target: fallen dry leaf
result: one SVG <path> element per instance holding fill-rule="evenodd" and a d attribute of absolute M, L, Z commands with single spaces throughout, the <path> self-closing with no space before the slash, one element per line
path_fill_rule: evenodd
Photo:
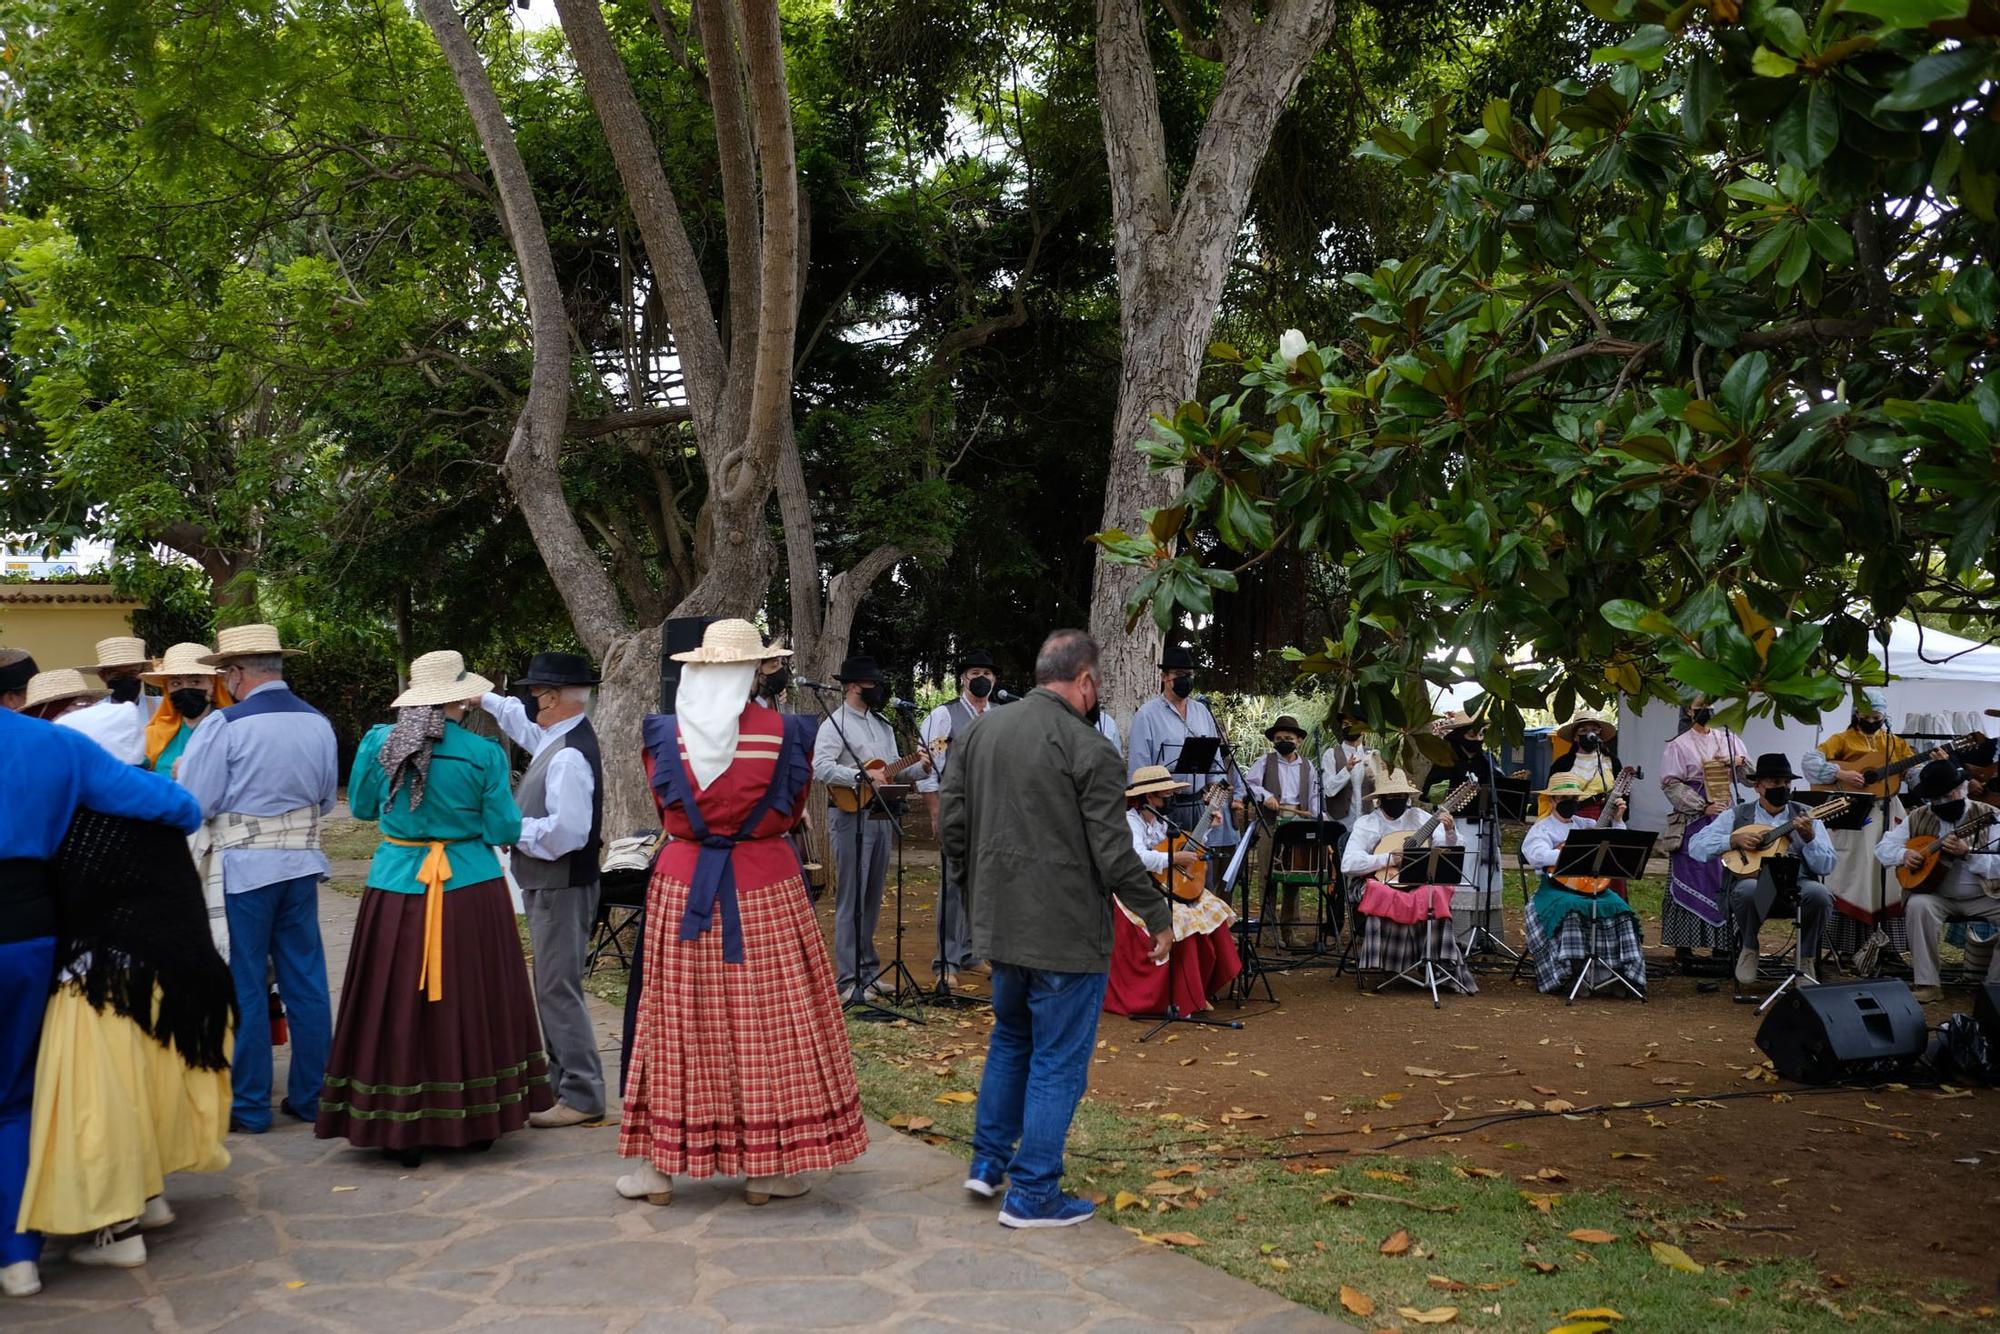
<path fill-rule="evenodd" d="M 1397 1171 L 1371 1169 L 1364 1171 L 1363 1175 L 1370 1179 L 1409 1184 L 1413 1179 L 1408 1175 Z"/>
<path fill-rule="evenodd" d="M 1430 1287 L 1449 1292 L 1461 1292 L 1470 1290 L 1470 1285 L 1442 1275 L 1432 1274 L 1427 1276 L 1426 1282 Z"/>
<path fill-rule="evenodd" d="M 1654 1241 L 1650 1248 L 1652 1256 L 1657 1262 L 1665 1266 L 1679 1271 L 1698 1275 L 1705 1272 L 1705 1267 L 1692 1259 L 1683 1249 L 1668 1242 Z"/>
<path fill-rule="evenodd" d="M 1379 1245 L 1379 1253 L 1386 1256 L 1397 1256 L 1408 1252 L 1411 1247 L 1411 1238 L 1406 1229 L 1398 1229 Z"/>
<path fill-rule="evenodd" d="M 1623 1151 L 1613 1151 L 1610 1156 L 1614 1160 L 1651 1160 L 1657 1155 L 1647 1152 Z"/>
<path fill-rule="evenodd" d="M 940 1104 L 971 1104 L 976 1102 L 977 1096 L 973 1091 L 955 1090 L 938 1095 L 934 1101 Z"/>
<path fill-rule="evenodd" d="M 1120 1190 L 1116 1195 L 1113 1202 L 1114 1211 L 1123 1211 L 1133 1208 L 1147 1208 L 1147 1201 L 1132 1192 Z"/>
<path fill-rule="evenodd" d="M 1155 1181 L 1149 1183 L 1142 1188 L 1144 1194 L 1159 1197 L 1169 1197 L 1182 1195 L 1190 1192 L 1196 1188 L 1186 1183 L 1169 1181 Z"/>
<path fill-rule="evenodd" d="M 1600 1229 L 1579 1227 L 1566 1234 L 1570 1239 L 1586 1243 L 1601 1244 L 1613 1242 L 1618 1239 L 1616 1234 Z"/>
<path fill-rule="evenodd" d="M 1576 1105 L 1568 1100 L 1559 1098 L 1552 1098 L 1543 1103 L 1542 1110 L 1552 1113 L 1568 1113 L 1576 1110 Z"/>
<path fill-rule="evenodd" d="M 1572 1320 L 1590 1320 L 1621 1321 L 1626 1318 L 1613 1308 L 1605 1307 L 1571 1310 L 1565 1318 Z"/>
<path fill-rule="evenodd" d="M 1532 1091 L 1545 1097 L 1552 1097 L 1558 1094 L 1557 1088 L 1538 1085 L 1531 1085 Z"/>
<path fill-rule="evenodd" d="M 357 1191 L 358 1187 L 350 1185 L 345 1186 L 337 1186 L 332 1188 L 330 1193 L 348 1193 Z"/>
<path fill-rule="evenodd" d="M 1540 1274 L 1546 1275 L 1558 1272 L 1559 1267 L 1556 1263 L 1524 1258 L 1523 1265 Z"/>
<path fill-rule="evenodd" d="M 1548 1215 L 1555 1205 L 1563 1197 L 1559 1194 L 1549 1193 L 1540 1193 L 1523 1190 L 1518 1192 L 1522 1199 L 1538 1211 Z"/>
<path fill-rule="evenodd" d="M 1371 1316 L 1377 1308 L 1373 1298 L 1344 1283 L 1339 1290 L 1339 1299 L 1341 1306 L 1351 1314 L 1362 1317 Z"/>
<path fill-rule="evenodd" d="M 1182 1231 L 1155 1234 L 1153 1239 L 1158 1242 L 1174 1246 L 1189 1247 L 1198 1247 L 1204 1244 L 1202 1240 L 1194 1234 Z"/>
<path fill-rule="evenodd" d="M 1567 1322 L 1550 1329 L 1546 1334 L 1602 1334 L 1613 1327 L 1607 1322 L 1593 1320 Z"/>
<path fill-rule="evenodd" d="M 1445 1076 L 1445 1071 L 1414 1066 L 1405 1066 L 1405 1073 L 1413 1077 L 1426 1078 L 1440 1078 Z"/>
<path fill-rule="evenodd" d="M 1567 1177 L 1561 1170 L 1544 1166 L 1531 1175 L 1534 1180 L 1553 1183 L 1567 1181 Z"/>
<path fill-rule="evenodd" d="M 1281 1256 L 1270 1256 L 1266 1262 L 1274 1271 L 1286 1272 L 1291 1269 L 1290 1262 Z"/>
<path fill-rule="evenodd" d="M 1425 1309 L 1410 1307 L 1397 1307 L 1397 1313 L 1406 1319 L 1421 1324 L 1444 1324 L 1456 1320 L 1459 1308 L 1452 1306 Z"/>
<path fill-rule="evenodd" d="M 1152 1176 L 1157 1180 L 1164 1180 L 1183 1175 L 1198 1175 L 1202 1170 L 1200 1166 L 1195 1164 L 1182 1164 L 1175 1167 L 1153 1171 Z"/>
<path fill-rule="evenodd" d="M 291 1280 L 284 1283 L 288 1289 L 295 1290 L 304 1288 L 308 1284 L 303 1280 Z"/>

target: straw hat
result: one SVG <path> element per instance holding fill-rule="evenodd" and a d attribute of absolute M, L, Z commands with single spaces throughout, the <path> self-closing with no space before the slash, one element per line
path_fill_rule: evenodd
<path fill-rule="evenodd" d="M 1484 718 L 1470 714 L 1462 710 L 1455 711 L 1435 721 L 1430 725 L 1433 732 L 1440 735 L 1467 729 L 1484 723 Z"/>
<path fill-rule="evenodd" d="M 207 645 L 191 642 L 183 642 L 170 646 L 155 670 L 142 673 L 142 679 L 150 683 L 165 686 L 170 678 L 200 676 L 214 677 L 221 673 L 215 668 L 206 664 L 205 658 L 209 651 Z"/>
<path fill-rule="evenodd" d="M 701 647 L 672 655 L 672 660 L 685 663 L 720 664 L 759 662 L 770 658 L 791 656 L 793 650 L 766 645 L 762 635 L 751 622 L 738 618 L 717 620 L 705 628 Z"/>
<path fill-rule="evenodd" d="M 96 660 L 94 670 L 99 670 L 129 667 L 150 667 L 152 663 L 143 640 L 136 637 L 110 637 L 98 641 L 95 646 Z"/>
<path fill-rule="evenodd" d="M 38 673 L 28 681 L 22 711 L 27 712 L 49 703 L 80 698 L 94 701 L 108 695 L 106 690 L 89 685 L 79 669 L 59 668 Z"/>
<path fill-rule="evenodd" d="M 1189 789 L 1188 783 L 1174 779 L 1170 771 L 1164 765 L 1150 765 L 1142 767 L 1132 775 L 1132 786 L 1127 788 L 1125 794 L 1129 798 L 1155 793 Z"/>
<path fill-rule="evenodd" d="M 201 658 L 203 664 L 219 667 L 226 665 L 228 659 L 244 656 L 296 656 L 301 651 L 282 648 L 276 627 L 268 624 L 254 623 L 225 628 L 219 631 L 216 651 Z"/>
<path fill-rule="evenodd" d="M 1415 797 L 1419 795 L 1419 790 L 1412 784 L 1404 770 L 1399 768 L 1393 770 L 1387 777 L 1379 781 L 1370 794 L 1370 798 L 1378 801 L 1385 796 L 1398 796 Z"/>
<path fill-rule="evenodd" d="M 462 654 L 455 651 L 441 650 L 422 655 L 411 664 L 409 688 L 391 702 L 391 708 L 438 706 L 468 701 L 492 691 L 495 685 L 485 677 L 466 671 Z"/>
<path fill-rule="evenodd" d="M 1564 797 L 1582 797 L 1582 779 L 1573 772 L 1566 770 L 1551 777 L 1548 787 L 1539 791 L 1535 795 L 1539 797 L 1559 798 Z"/>
<path fill-rule="evenodd" d="M 1615 740 L 1617 729 L 1608 717 L 1595 709 L 1581 708 L 1557 730 L 1557 735 L 1565 741 L 1574 742 L 1576 729 L 1587 722 L 1598 725 L 1601 736 L 1607 741 Z"/>

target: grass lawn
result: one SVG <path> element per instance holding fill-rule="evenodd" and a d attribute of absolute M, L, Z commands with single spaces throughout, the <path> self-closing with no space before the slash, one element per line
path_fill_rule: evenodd
<path fill-rule="evenodd" d="M 1652 1210 L 1609 1193 L 1570 1190 L 1556 1164 L 1525 1160 L 1507 1176 L 1469 1170 L 1449 1157 L 1315 1161 L 1300 1155 L 1344 1132 L 1276 1127 L 1260 1118 L 1237 1125 L 1208 1125 L 1165 1112 L 1152 1119 L 1086 1100 L 1071 1131 L 1067 1189 L 1092 1196 L 1115 1223 L 1299 1301 L 1372 1329 L 1442 1325 L 1496 1331 L 1545 1331 L 1572 1324 L 1575 1334 L 1613 1329 L 1906 1330 L 1938 1316 L 1901 1291 L 1830 1280 L 1803 1261 L 1771 1262 L 1734 1258 L 1731 1233 L 1744 1221 L 1720 1212 Z M 923 1028 L 850 1023 L 865 1107 L 878 1120 L 910 1126 L 966 1157 L 973 1109 L 963 1097 L 976 1089 L 987 1024 L 942 1016 Z M 1936 1289 L 1922 1298 L 1969 1318 L 1975 1314 L 1970 1299 Z M 1330 1105 L 1325 1119 L 1339 1126 L 1339 1108 Z"/>

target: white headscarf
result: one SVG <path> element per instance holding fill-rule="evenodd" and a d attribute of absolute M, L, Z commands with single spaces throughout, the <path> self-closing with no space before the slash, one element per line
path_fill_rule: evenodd
<path fill-rule="evenodd" d="M 675 706 L 683 741 L 698 789 L 705 790 L 734 760 L 739 739 L 740 719 L 751 690 L 759 663 L 753 661 L 738 663 L 688 663 L 683 666 Z"/>

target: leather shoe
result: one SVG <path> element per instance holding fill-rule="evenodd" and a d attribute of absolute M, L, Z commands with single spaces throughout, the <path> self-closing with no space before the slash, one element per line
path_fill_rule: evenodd
<path fill-rule="evenodd" d="M 559 1101 L 548 1110 L 531 1113 L 528 1124 L 535 1128 L 562 1128 L 581 1125 L 602 1125 L 603 1113 L 588 1113 Z"/>
<path fill-rule="evenodd" d="M 240 1117 L 231 1116 L 227 1130 L 231 1133 L 258 1135 L 266 1133 L 270 1127 L 252 1127 Z"/>

